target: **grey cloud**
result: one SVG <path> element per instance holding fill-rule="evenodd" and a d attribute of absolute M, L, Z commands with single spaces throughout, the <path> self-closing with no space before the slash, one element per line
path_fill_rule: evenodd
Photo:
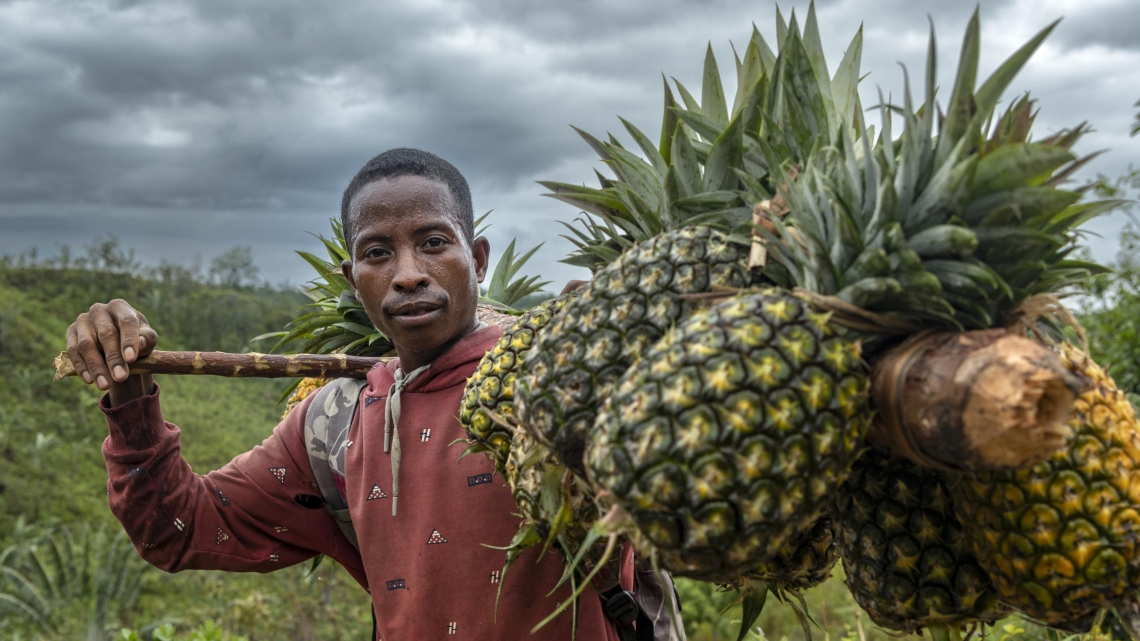
<path fill-rule="evenodd" d="M 619 114 L 655 138 L 661 124 L 661 73 L 698 90 L 705 43 L 711 41 L 724 74 L 732 77 L 731 41 L 742 47 L 754 21 L 767 37 L 774 37 L 774 7 L 743 0 L 575 0 L 541 3 L 524 0 L 439 0 L 430 3 L 201 1 L 84 3 L 55 1 L 0 5 L 0 234 L 0 252 L 18 252 L 30 245 L 81 244 L 97 233 L 117 232 L 145 258 L 217 254 L 233 244 L 251 244 L 264 273 L 298 282 L 308 278 L 307 268 L 288 250 L 311 245 L 304 230 L 323 231 L 339 203 L 339 192 L 355 170 L 374 153 L 399 144 L 426 148 L 453 161 L 468 176 L 478 210 L 497 209 L 491 240 L 499 248 L 514 234 L 526 245 L 553 238 L 533 267 L 558 282 L 582 273 L 554 262 L 569 249 L 554 221 L 573 219 L 574 209 L 540 196 L 537 179 L 592 182 L 596 158 L 567 125 L 622 136 Z M 896 60 L 905 62 L 919 83 L 930 11 L 938 28 L 942 95 L 947 95 L 962 30 L 972 8 L 954 3 L 916 3 L 903 0 L 821 0 L 817 6 L 828 58 L 836 65 L 859 23 L 865 24 L 864 71 L 872 72 L 863 91 L 869 105 L 877 84 L 897 96 L 902 84 Z M 1140 79 L 1134 71 L 1103 78 L 1094 59 L 1084 71 L 1031 64 L 1015 88 L 1031 87 L 1043 98 L 1042 131 L 1090 118 L 1102 131 L 1090 142 L 1116 148 L 1092 169 L 1113 174 L 1140 153 L 1136 142 L 1122 137 L 1140 81 L 1122 89 L 1119 82 Z M 1127 25 L 1138 19 L 1108 7 L 1086 8 L 1075 4 L 1051 43 L 1073 57 L 1095 44 L 1112 45 L 1128 59 Z M 1053 17 L 1021 10 L 1018 0 L 983 5 L 983 67 L 991 68 L 1016 45 L 1009 32 L 1030 34 Z M 799 3 L 795 14 L 803 23 L 807 5 Z M 1106 227 L 1110 245 L 1118 222 Z"/>

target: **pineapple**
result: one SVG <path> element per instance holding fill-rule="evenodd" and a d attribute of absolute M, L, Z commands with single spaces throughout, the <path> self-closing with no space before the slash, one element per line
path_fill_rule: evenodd
<path fill-rule="evenodd" d="M 991 623 L 1008 614 L 987 575 L 972 554 L 951 500 L 947 482 L 942 474 L 870 448 L 855 463 L 851 476 L 836 494 L 833 511 L 848 587 L 855 599 L 878 626 L 909 634 L 928 627 L 961 627 L 980 622 Z"/>
<path fill-rule="evenodd" d="M 528 422 L 561 460 L 573 468 L 584 434 L 590 434 L 589 476 L 631 514 L 639 546 L 679 573 L 725 580 L 763 565 L 821 514 L 823 492 L 778 486 L 773 502 L 787 510 L 764 521 L 772 540 L 751 542 L 742 532 L 750 523 L 727 508 L 718 516 L 700 501 L 741 484 L 746 471 L 715 459 L 733 441 L 716 424 L 681 435 L 665 427 L 680 419 L 682 409 L 666 410 L 658 423 L 633 423 L 622 414 L 637 411 L 631 386 L 656 382 L 683 391 L 688 376 L 663 362 L 668 346 L 609 349 L 624 333 L 597 327 L 595 318 L 614 318 L 606 303 L 632 284 L 642 291 L 648 264 L 654 277 L 670 264 L 666 253 L 645 250 L 680 225 L 710 224 L 742 241 L 741 226 L 755 238 L 748 266 L 763 268 L 762 278 L 810 299 L 813 313 L 830 312 L 829 331 L 862 346 L 864 358 L 877 359 L 904 337 L 928 328 L 951 332 L 998 327 L 1030 297 L 1056 292 L 1103 268 L 1071 259 L 1078 225 L 1114 206 L 1112 202 L 1078 203 L 1080 194 L 1057 187 L 1084 162 L 1069 150 L 1088 128 L 1083 125 L 1030 144 L 1035 107 L 1028 97 L 1013 102 L 1005 113 L 994 113 L 1000 95 L 1053 27 L 1045 28 L 976 88 L 979 31 L 976 13 L 966 32 L 961 62 L 944 118 L 937 106 L 933 33 L 923 104 L 914 105 L 907 89 L 902 107 L 884 105 L 880 132 L 864 123 L 857 90 L 861 35 L 857 35 L 833 79 L 828 77 L 812 9 L 803 29 L 780 22 L 777 56 L 756 32 L 737 68 L 739 92 L 729 109 L 710 53 L 700 103 L 679 84 L 683 108 L 666 88 L 666 114 L 659 146 L 627 122 L 623 123 L 645 158 L 629 152 L 611 135 L 608 143 L 582 133 L 614 173 L 597 188 L 544 182 L 554 197 L 584 209 L 587 217 L 573 229 L 578 250 L 567 262 L 590 267 L 598 276 L 578 305 L 563 312 L 539 338 L 544 347 L 528 356 L 518 390 Z M 843 425 L 814 426 L 804 414 L 793 417 L 791 431 L 832 444 L 839 452 L 809 452 L 824 460 L 851 461 L 833 435 L 850 434 L 857 445 L 869 413 L 862 412 Z M 816 488 L 836 487 L 846 479 L 847 467 L 839 464 L 801 484 Z M 726 411 L 724 400 L 700 398 L 688 412 L 718 416 Z M 723 345 L 700 352 L 700 366 L 737 355 Z M 673 318 L 683 328 L 690 322 L 687 308 Z M 891 132 L 894 114 L 902 117 L 902 135 Z M 607 409 L 591 423 L 601 402 Z"/>
<path fill-rule="evenodd" d="M 754 570 L 737 580 L 721 586 L 725 590 L 740 591 L 745 615 L 741 620 L 739 636 L 743 637 L 748 635 L 760 613 L 769 594 L 773 594 L 781 601 L 789 606 L 804 628 L 804 638 L 811 639 L 810 621 L 803 592 L 824 582 L 829 578 L 839 556 L 833 521 L 826 515 L 817 520 L 810 528 L 800 531 L 780 547 L 773 556 Z"/>
<path fill-rule="evenodd" d="M 532 525 L 542 541 L 557 543 L 567 557 L 572 558 L 577 552 L 579 544 L 585 539 L 589 526 L 598 519 L 598 511 L 594 501 L 582 491 L 576 478 L 550 454 L 548 449 L 520 430 L 515 433 L 505 468 L 505 477 L 523 517 L 525 527 Z"/>
<path fill-rule="evenodd" d="M 1067 368 L 1089 382 L 1089 388 L 1079 396 L 1069 422 L 1075 433 L 1069 446 L 1053 455 L 1048 461 L 1026 470 L 984 473 L 965 478 L 955 486 L 955 503 L 962 514 L 973 550 L 989 573 L 1005 602 L 1049 625 L 1078 628 L 1104 608 L 1116 605 L 1140 588 L 1140 436 L 1135 411 L 1125 395 L 1103 369 L 1078 349 L 1064 342 L 1057 347 Z"/>
<path fill-rule="evenodd" d="M 747 248 L 733 242 L 727 235 L 707 227 L 693 227 L 672 231 L 640 244 L 597 273 L 578 298 L 571 300 L 539 335 L 535 347 L 528 352 L 516 385 L 516 410 L 523 426 L 573 472 L 584 477 L 584 452 L 587 431 L 592 427 L 600 405 L 621 375 L 647 349 L 684 316 L 691 306 L 680 297 L 685 294 L 707 292 L 714 286 L 744 287 L 751 281 L 745 266 Z"/>
<path fill-rule="evenodd" d="M 861 446 L 869 415 L 867 408 L 869 381 L 857 344 L 838 334 L 826 314 L 816 313 L 808 302 L 778 289 L 732 298 L 686 319 L 644 354 L 637 367 L 630 368 L 607 398 L 588 452 L 589 472 L 599 485 L 609 490 L 638 526 L 634 544 L 672 572 L 702 580 L 729 581 L 773 558 L 794 536 L 811 528 L 826 507 L 826 498 L 844 477 Z"/>
<path fill-rule="evenodd" d="M 300 380 L 293 390 L 287 401 L 286 407 L 282 420 L 307 398 L 313 393 L 329 382 L 329 379 L 312 377 L 307 377 Z"/>
<path fill-rule="evenodd" d="M 809 528 L 799 532 L 776 551 L 775 555 L 745 577 L 748 581 L 760 581 L 780 591 L 796 593 L 815 587 L 829 578 L 839 556 L 833 521 L 828 515 L 820 518 Z"/>
<path fill-rule="evenodd" d="M 497 421 L 513 422 L 514 383 L 522 360 L 535 343 L 537 335 L 566 304 L 568 296 L 545 301 L 523 314 L 513 326 L 505 331 L 495 347 L 482 359 L 476 372 L 468 381 L 461 404 L 459 418 L 469 437 L 467 452 L 487 452 L 499 473 L 503 473 L 512 445 L 512 431 Z"/>

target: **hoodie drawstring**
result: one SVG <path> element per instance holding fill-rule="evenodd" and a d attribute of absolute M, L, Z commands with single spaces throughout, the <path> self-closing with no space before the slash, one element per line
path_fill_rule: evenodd
<path fill-rule="evenodd" d="M 399 492 L 399 473 L 401 453 L 398 425 L 401 412 L 401 393 L 409 385 L 422 373 L 428 369 L 431 365 L 425 365 L 405 375 L 402 369 L 397 368 L 394 373 L 395 381 L 389 391 L 385 411 L 384 452 L 391 452 L 392 476 L 392 515 L 396 517 Z"/>

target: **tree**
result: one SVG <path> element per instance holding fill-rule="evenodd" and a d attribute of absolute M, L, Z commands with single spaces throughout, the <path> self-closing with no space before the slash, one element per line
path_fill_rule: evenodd
<path fill-rule="evenodd" d="M 1130 163 L 1125 174 L 1114 179 L 1099 174 L 1092 190 L 1098 198 L 1121 199 L 1120 209 L 1132 220 L 1121 231 L 1119 252 L 1112 266 L 1115 272 L 1094 277 L 1086 288 L 1087 298 L 1081 320 L 1089 337 L 1091 353 L 1105 366 L 1121 388 L 1131 395 L 1140 394 L 1140 341 L 1140 229 L 1132 215 L 1140 189 L 1140 170 Z M 1132 136 L 1140 135 L 1140 112 L 1131 131 Z"/>
<path fill-rule="evenodd" d="M 252 257 L 252 250 L 250 246 L 236 246 L 214 258 L 209 269 L 210 281 L 222 286 L 236 288 L 256 286 L 259 272 L 259 268 L 254 265 Z"/>
<path fill-rule="evenodd" d="M 118 238 L 112 234 L 105 237 L 96 238 L 87 248 L 87 267 L 93 270 L 127 274 L 137 274 L 142 266 L 136 259 L 134 249 L 123 249 Z M 70 250 L 63 250 L 63 255 L 70 263 Z"/>

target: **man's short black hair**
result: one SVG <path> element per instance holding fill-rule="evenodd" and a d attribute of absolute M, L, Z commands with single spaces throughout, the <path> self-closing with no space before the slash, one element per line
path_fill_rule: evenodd
<path fill-rule="evenodd" d="M 474 240 L 474 218 L 471 194 L 467 181 L 455 166 L 434 154 L 414 148 L 394 148 L 386 151 L 372 158 L 357 172 L 343 193 L 340 214 L 348 247 L 352 251 L 356 228 L 350 210 L 352 200 L 362 188 L 371 183 L 383 179 L 392 179 L 402 176 L 420 176 L 444 184 L 450 193 L 455 216 L 465 231 L 469 242 Z"/>

